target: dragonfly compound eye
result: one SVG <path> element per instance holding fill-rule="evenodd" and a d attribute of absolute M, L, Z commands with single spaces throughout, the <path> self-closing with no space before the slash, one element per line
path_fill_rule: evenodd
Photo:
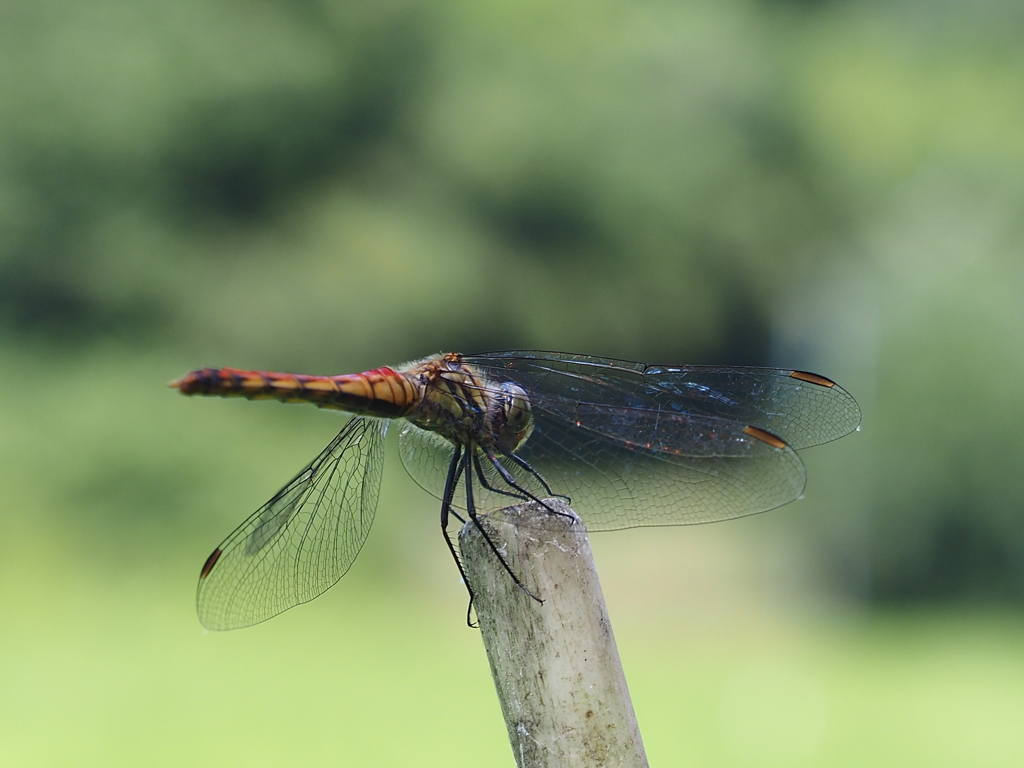
<path fill-rule="evenodd" d="M 511 382 L 506 382 L 501 385 L 501 405 L 504 424 L 500 428 L 497 441 L 498 448 L 505 453 L 512 453 L 520 447 L 528 438 L 533 431 L 534 423 L 529 399 L 524 389 Z"/>

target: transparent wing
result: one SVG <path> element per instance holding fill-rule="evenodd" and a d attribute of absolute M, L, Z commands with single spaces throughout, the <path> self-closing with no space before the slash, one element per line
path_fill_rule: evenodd
<path fill-rule="evenodd" d="M 711 366 L 658 366 L 598 357 L 538 351 L 512 351 L 463 356 L 464 361 L 480 370 L 496 382 L 511 381 L 525 389 L 535 407 L 550 401 L 551 409 L 564 411 L 564 403 L 587 403 L 715 418 L 758 427 L 781 437 L 796 450 L 832 441 L 854 430 L 860 423 L 860 409 L 850 394 L 829 380 L 813 374 L 784 369 Z M 678 452 L 700 455 L 705 450 L 695 442 L 677 445 Z M 690 432 L 691 439 L 700 440 L 700 432 Z"/>
<path fill-rule="evenodd" d="M 744 432 L 744 425 L 717 423 L 713 435 L 694 423 L 696 419 L 652 413 L 646 428 L 634 424 L 633 440 L 623 439 L 612 418 L 604 411 L 596 424 L 589 424 L 583 415 L 577 424 L 542 410 L 535 413 L 535 431 L 518 454 L 544 478 L 555 492 L 570 496 L 572 505 L 591 530 L 609 530 L 632 527 L 713 522 L 766 511 L 790 502 L 802 494 L 805 484 L 805 468 L 797 455 L 787 444 L 777 447 Z M 695 444 L 704 447 L 700 455 L 693 455 Z M 694 432 L 704 432 L 702 439 L 695 439 Z"/>
<path fill-rule="evenodd" d="M 294 606 L 313 599 L 335 584 L 348 570 L 361 549 L 373 521 L 380 484 L 384 439 L 389 421 L 363 417 L 351 418 L 325 450 L 272 498 L 224 540 L 204 565 L 197 592 L 197 610 L 201 623 L 209 629 L 220 630 L 239 628 L 262 622 Z"/>
<path fill-rule="evenodd" d="M 424 430 L 403 420 L 398 440 L 400 457 L 407 472 L 418 485 L 436 498 L 442 499 L 450 463 L 454 452 L 454 445 L 434 432 Z M 456 498 L 457 507 L 461 502 Z"/>
<path fill-rule="evenodd" d="M 592 409 L 590 423 L 584 410 L 576 422 L 534 407 L 535 430 L 517 454 L 533 468 L 554 494 L 565 495 L 591 531 L 634 527 L 704 523 L 764 512 L 799 498 L 805 484 L 805 472 L 799 457 L 788 445 L 776 446 L 743 432 L 743 425 L 704 419 L 703 428 L 713 425 L 716 433 L 697 443 L 705 448 L 703 456 L 683 455 L 674 450 L 679 443 L 693 444 L 693 436 L 674 439 L 675 432 L 695 429 L 694 419 L 649 412 L 639 413 L 610 408 Z M 443 491 L 453 447 L 438 436 L 407 423 L 398 440 L 404 466 L 417 483 L 440 499 Z M 474 476 L 474 499 L 480 513 L 512 504 L 508 486 L 491 463 L 482 455 L 479 462 L 485 482 Z M 519 486 L 540 499 L 551 495 L 538 478 L 508 457 L 498 458 Z M 649 438 L 641 442 L 621 439 L 616 419 L 631 420 L 633 437 Z M 464 506 L 464 491 L 455 495 L 456 506 Z M 635 424 L 646 417 L 646 428 Z"/>

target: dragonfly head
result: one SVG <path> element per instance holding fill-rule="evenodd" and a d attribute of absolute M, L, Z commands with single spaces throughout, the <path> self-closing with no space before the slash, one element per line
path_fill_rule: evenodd
<path fill-rule="evenodd" d="M 524 389 L 510 381 L 500 384 L 498 396 L 499 411 L 496 423 L 496 445 L 503 452 L 507 454 L 513 453 L 528 439 L 534 428 L 534 422 L 529 399 Z"/>

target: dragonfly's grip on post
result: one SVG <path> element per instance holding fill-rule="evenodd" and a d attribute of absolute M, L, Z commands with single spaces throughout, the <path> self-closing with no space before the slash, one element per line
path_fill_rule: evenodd
<path fill-rule="evenodd" d="M 506 508 L 478 519 L 520 580 L 544 599 L 541 605 L 514 583 L 472 520 L 460 530 L 460 547 L 487 653 L 518 768 L 588 768 L 601 765 L 644 768 L 648 765 L 594 565 L 585 528 L 565 502 L 550 498 L 544 502 L 562 515 L 533 502 Z"/>
<path fill-rule="evenodd" d="M 196 394 L 229 397 L 240 397 L 252 400 L 271 399 L 286 402 L 308 403 L 320 407 L 388 418 L 396 418 L 405 415 L 417 405 L 422 398 L 421 387 L 410 377 L 387 367 L 383 367 L 362 373 L 336 376 L 320 376 L 245 370 L 229 368 L 205 368 L 192 371 L 169 385 L 188 395 Z"/>

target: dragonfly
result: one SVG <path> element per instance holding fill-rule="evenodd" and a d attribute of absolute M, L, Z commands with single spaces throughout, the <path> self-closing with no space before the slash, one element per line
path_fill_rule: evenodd
<path fill-rule="evenodd" d="M 197 612 L 203 626 L 217 631 L 254 625 L 322 594 L 348 572 L 366 539 L 374 517 L 382 473 L 384 438 L 392 420 L 400 423 L 398 443 L 402 463 L 415 482 L 441 501 L 440 530 L 472 597 L 472 590 L 447 527 L 451 518 L 479 523 L 478 515 L 520 502 L 560 498 L 570 503 L 589 531 L 713 522 L 768 511 L 801 497 L 807 480 L 797 450 L 833 441 L 859 428 L 861 412 L 853 397 L 829 378 L 804 371 L 753 367 L 652 365 L 609 358 L 544 351 L 503 351 L 475 354 L 443 353 L 406 364 L 334 377 L 221 368 L 196 369 L 170 384 L 186 395 L 207 395 L 310 404 L 353 414 L 328 446 L 214 550 L 202 566 L 197 592 Z M 537 600 L 509 567 L 482 527 L 492 550 L 516 584 Z"/>

